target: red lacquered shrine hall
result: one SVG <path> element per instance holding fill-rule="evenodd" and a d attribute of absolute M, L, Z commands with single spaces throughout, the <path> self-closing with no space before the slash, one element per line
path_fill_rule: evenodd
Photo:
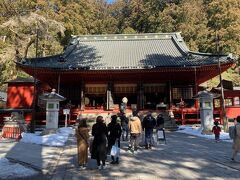
<path fill-rule="evenodd" d="M 20 62 L 17 62 L 17 66 L 30 75 L 35 76 L 43 85 L 42 90 L 45 91 L 54 88 L 63 96 L 68 99 L 61 104 L 62 107 L 71 101 L 72 107 L 83 112 L 90 109 L 113 110 L 118 107 L 121 102 L 123 97 L 127 97 L 128 101 L 127 106 L 131 108 L 135 107 L 139 110 L 149 109 L 176 108 L 176 113 L 182 99 L 184 100 L 185 108 L 195 109 L 197 105 L 192 97 L 198 92 L 198 85 L 218 75 L 219 74 L 218 63 L 220 59 L 222 73 L 234 64 L 234 61 L 230 55 L 216 55 L 189 51 L 180 33 L 156 33 L 152 34 L 122 34 L 100 35 L 92 35 L 74 36 L 63 54 L 40 58 L 24 59 Z M 45 89 L 43 87 L 50 87 Z"/>

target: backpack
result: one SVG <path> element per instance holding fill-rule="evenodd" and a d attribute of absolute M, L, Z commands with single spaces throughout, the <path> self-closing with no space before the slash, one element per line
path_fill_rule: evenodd
<path fill-rule="evenodd" d="M 229 136 L 231 139 L 235 139 L 236 135 L 236 126 L 230 126 L 229 129 Z"/>

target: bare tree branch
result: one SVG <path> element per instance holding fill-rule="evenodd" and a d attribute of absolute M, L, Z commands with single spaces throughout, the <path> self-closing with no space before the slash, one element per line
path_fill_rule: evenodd
<path fill-rule="evenodd" d="M 59 33 L 63 36 L 64 36 L 64 34 L 65 28 L 63 24 L 56 21 L 47 19 L 43 16 L 35 13 L 30 13 L 30 14 L 22 16 L 18 15 L 11 18 L 7 21 L 0 25 L 0 28 L 4 28 L 8 30 L 14 34 L 15 36 L 15 42 L 16 56 L 17 58 L 21 57 L 21 55 L 20 50 L 23 52 L 22 57 L 27 57 L 29 48 L 34 42 L 36 38 L 36 29 L 38 29 L 41 35 L 40 39 L 47 39 L 43 37 L 45 36 L 49 36 L 48 29 L 52 29 L 50 30 L 55 31 L 54 34 Z"/>

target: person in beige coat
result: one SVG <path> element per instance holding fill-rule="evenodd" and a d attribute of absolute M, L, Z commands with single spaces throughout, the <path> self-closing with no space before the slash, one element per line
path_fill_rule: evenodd
<path fill-rule="evenodd" d="M 135 150 L 136 151 L 137 151 L 139 138 L 142 132 L 142 128 L 141 121 L 137 115 L 137 112 L 135 111 L 134 110 L 132 118 L 131 116 L 130 119 L 129 124 L 128 126 L 130 134 L 130 144 L 129 148 L 131 149 L 129 149 L 133 154 Z"/>
<path fill-rule="evenodd" d="M 78 127 L 76 130 L 77 143 L 78 155 L 78 162 L 81 169 L 86 169 L 86 167 L 88 160 L 88 146 L 89 132 L 89 128 L 87 126 L 86 119 L 81 119 L 83 120 L 80 120 Z"/>
<path fill-rule="evenodd" d="M 240 150 L 240 117 L 239 115 L 236 119 L 237 122 L 235 126 L 236 128 L 236 135 L 234 139 L 233 140 L 233 144 L 232 149 L 233 147 L 232 160 L 234 161 L 237 155 L 237 154 Z"/>

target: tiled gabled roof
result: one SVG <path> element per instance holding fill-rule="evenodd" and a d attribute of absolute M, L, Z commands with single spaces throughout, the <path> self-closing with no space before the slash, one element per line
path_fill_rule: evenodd
<path fill-rule="evenodd" d="M 4 82 L 7 83 L 34 83 L 34 78 L 32 77 L 25 78 L 19 77 L 18 78 Z"/>
<path fill-rule="evenodd" d="M 70 69 L 91 69 L 95 70 L 102 69 L 107 69 L 111 70 L 116 69 L 138 69 L 168 67 L 178 67 L 201 66 L 214 64 L 218 64 L 218 57 L 210 54 L 196 53 L 189 51 L 182 38 L 180 33 L 155 33 L 153 34 L 134 34 L 96 35 L 74 36 L 71 42 L 62 55 L 41 58 L 27 59 L 22 61 L 22 65 L 31 66 L 35 66 L 39 68 L 46 68 L 61 69 L 65 70 Z M 233 61 L 231 57 L 225 56 L 219 56 L 221 63 L 228 63 Z"/>

